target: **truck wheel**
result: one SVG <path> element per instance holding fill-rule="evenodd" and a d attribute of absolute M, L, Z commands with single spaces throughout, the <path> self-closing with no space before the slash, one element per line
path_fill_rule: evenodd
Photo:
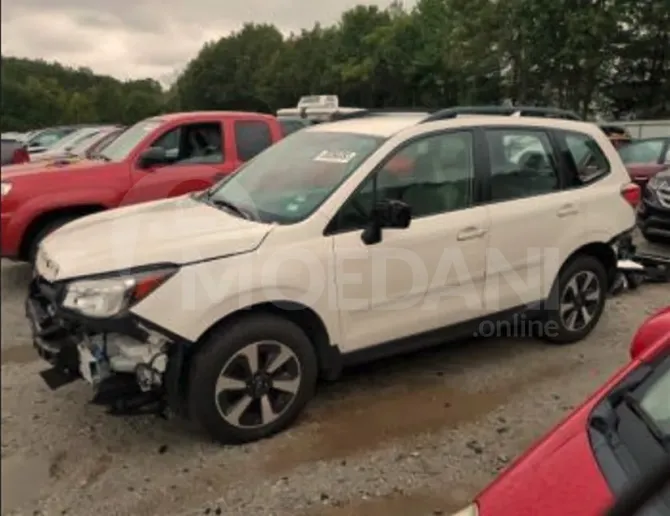
<path fill-rule="evenodd" d="M 544 340 L 553 344 L 570 344 L 581 340 L 588 336 L 598 322 L 604 309 L 608 292 L 607 272 L 603 264 L 596 258 L 586 255 L 581 255 L 572 260 L 561 272 L 552 289 L 550 300 L 553 306 L 549 306 L 546 330 L 543 335 Z"/>
<path fill-rule="evenodd" d="M 318 371 L 316 355 L 311 342 L 302 330 L 292 322 L 271 314 L 253 314 L 236 321 L 233 325 L 215 328 L 192 359 L 189 376 L 188 400 L 190 413 L 194 420 L 199 422 L 213 439 L 222 443 L 244 443 L 268 437 L 288 427 L 296 418 L 314 394 Z"/>
<path fill-rule="evenodd" d="M 34 265 L 40 242 L 47 236 L 54 231 L 77 218 L 77 216 L 72 215 L 68 216 L 63 216 L 50 220 L 39 229 L 30 242 L 28 250 L 28 259 L 29 263 Z"/>

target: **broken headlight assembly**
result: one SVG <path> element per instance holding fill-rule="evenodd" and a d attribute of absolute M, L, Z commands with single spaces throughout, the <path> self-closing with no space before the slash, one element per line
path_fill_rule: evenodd
<path fill-rule="evenodd" d="M 113 317 L 123 312 L 129 307 L 147 297 L 168 279 L 175 274 L 178 269 L 174 267 L 163 268 L 125 275 L 76 280 L 67 285 L 62 304 L 63 308 L 73 311 L 92 318 L 108 318 Z"/>

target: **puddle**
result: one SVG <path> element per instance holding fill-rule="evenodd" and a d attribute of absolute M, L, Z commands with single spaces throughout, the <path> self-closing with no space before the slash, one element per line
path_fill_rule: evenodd
<path fill-rule="evenodd" d="M 26 364 L 34 361 L 39 358 L 34 348 L 28 345 L 24 346 L 16 346 L 0 349 L 0 361 L 2 365 L 9 364 Z"/>
<path fill-rule="evenodd" d="M 526 370 L 505 384 L 485 392 L 470 392 L 448 385 L 443 378 L 437 377 L 430 384 L 394 386 L 387 388 L 374 388 L 344 396 L 337 400 L 321 404 L 313 409 L 309 422 L 297 430 L 297 435 L 286 444 L 275 448 L 266 459 L 264 468 L 268 473 L 277 474 L 294 468 L 302 463 L 338 459 L 383 446 L 397 440 L 422 434 L 429 434 L 475 421 L 507 402 L 515 395 L 534 385 L 560 376 L 574 368 L 576 364 L 566 361 L 559 365 L 546 365 L 531 371 Z"/>
<path fill-rule="evenodd" d="M 458 488 L 453 496 L 439 495 L 432 493 L 395 493 L 388 496 L 352 502 L 338 506 L 327 506 L 316 508 L 305 512 L 300 516 L 427 516 L 437 514 L 450 514 L 461 509 L 470 503 L 470 493 Z"/>
<path fill-rule="evenodd" d="M 20 455 L 14 455 L 2 459 L 2 470 L 1 474 L 2 482 L 1 512 L 4 514 L 35 502 L 39 498 L 41 490 L 48 485 L 50 477 L 50 465 L 48 459 L 37 457 L 28 457 Z"/>

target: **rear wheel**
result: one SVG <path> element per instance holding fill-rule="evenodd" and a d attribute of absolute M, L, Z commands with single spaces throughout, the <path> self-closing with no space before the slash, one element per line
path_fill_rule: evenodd
<path fill-rule="evenodd" d="M 586 255 L 577 257 L 567 264 L 561 272 L 552 290 L 548 315 L 547 326 L 544 336 L 546 341 L 556 344 L 567 344 L 579 341 L 589 335 L 599 321 L 605 306 L 608 289 L 607 273 L 603 264 L 596 258 Z"/>
<path fill-rule="evenodd" d="M 29 245 L 27 258 L 28 258 L 29 263 L 34 265 L 40 242 L 54 231 L 79 217 L 72 215 L 68 216 L 63 216 L 50 220 L 41 226 L 40 228 L 33 237 Z"/>
<path fill-rule="evenodd" d="M 287 428 L 297 417 L 314 393 L 317 376 L 317 360 L 311 343 L 303 331 L 293 323 L 275 315 L 249 315 L 231 325 L 215 329 L 194 357 L 191 366 L 188 403 L 191 415 L 200 423 L 213 439 L 223 443 L 240 443 L 253 441 L 268 437 Z"/>

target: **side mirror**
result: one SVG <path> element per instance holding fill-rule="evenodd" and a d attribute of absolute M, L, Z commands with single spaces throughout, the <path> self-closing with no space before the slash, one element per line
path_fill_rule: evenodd
<path fill-rule="evenodd" d="M 399 200 L 390 200 L 386 199 L 377 203 L 374 216 L 380 227 L 385 228 L 405 229 L 409 227 L 412 217 L 411 206 Z"/>
<path fill-rule="evenodd" d="M 164 148 L 160 147 L 151 147 L 142 152 L 139 158 L 138 165 L 140 168 L 145 169 L 158 165 L 166 164 L 168 161 L 168 157 L 166 152 Z"/>
<path fill-rule="evenodd" d="M 34 141 L 29 143 L 28 148 L 36 148 L 40 146 L 39 143 L 39 142 Z"/>
<path fill-rule="evenodd" d="M 382 229 L 386 228 L 405 229 L 409 227 L 412 217 L 411 210 L 411 206 L 401 201 L 387 199 L 378 202 L 375 207 L 370 221 L 368 225 L 361 236 L 363 242 L 367 245 L 372 245 L 382 241 Z"/>

